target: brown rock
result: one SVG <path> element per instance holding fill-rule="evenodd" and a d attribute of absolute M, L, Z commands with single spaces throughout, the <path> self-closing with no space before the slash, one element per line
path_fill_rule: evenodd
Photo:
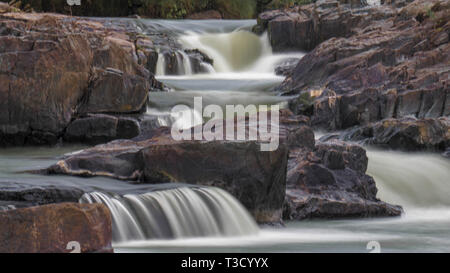
<path fill-rule="evenodd" d="M 446 1 L 438 0 L 414 1 L 401 10 L 397 16 L 393 12 L 380 15 L 386 9 L 393 9 L 393 7 L 374 7 L 354 10 L 347 16 L 354 17 L 365 15 L 361 22 L 349 25 L 352 30 L 345 31 L 345 35 L 341 35 L 338 30 L 331 31 L 333 38 L 329 37 L 303 58 L 295 68 L 289 72 L 286 79 L 279 89 L 284 95 L 307 94 L 321 89 L 321 95 L 314 97 L 313 108 L 302 107 L 302 96 L 290 103 L 294 113 L 311 116 L 311 122 L 313 126 L 331 130 L 345 129 L 350 127 L 364 125 L 387 118 L 401 118 L 411 116 L 418 118 L 436 118 L 448 115 L 449 72 L 447 68 L 450 64 L 450 45 L 446 37 L 450 30 L 448 19 L 450 7 Z M 334 7 L 320 8 L 311 5 L 298 10 L 309 20 L 316 20 L 314 13 L 304 11 L 312 8 L 320 9 L 319 16 L 321 20 L 328 18 L 338 18 L 348 13 L 348 8 L 342 6 L 338 9 Z M 301 19 L 281 17 L 295 25 Z M 310 37 L 326 37 L 315 33 L 308 33 L 303 41 Z M 276 23 L 279 17 L 266 19 L 268 26 L 272 22 Z M 317 29 L 324 31 L 322 24 Z M 303 48 L 299 45 L 295 46 L 297 50 Z M 371 11 L 370 16 L 364 13 Z M 431 11 L 433 16 L 428 16 Z"/>
<path fill-rule="evenodd" d="M 226 190 L 235 196 L 254 216 L 256 220 L 262 223 L 280 221 L 283 202 L 284 203 L 288 147 L 305 148 L 314 148 L 314 135 L 311 129 L 305 125 L 296 127 L 292 124 L 303 122 L 300 116 L 287 119 L 283 117 L 280 132 L 281 137 L 278 149 L 270 152 L 261 152 L 261 141 L 176 141 L 172 139 L 169 128 L 161 128 L 159 133 L 154 133 L 150 139 L 142 136 L 132 141 L 116 141 L 85 150 L 76 155 L 67 157 L 48 169 L 43 173 L 83 176 L 105 176 L 119 179 L 136 181 L 142 183 L 160 183 L 175 182 L 202 185 L 215 186 Z M 216 130 L 225 130 L 225 126 L 216 128 Z M 246 135 L 250 132 L 247 126 Z M 244 120 L 249 123 L 249 119 Z"/>
<path fill-rule="evenodd" d="M 288 167 L 286 198 L 284 209 L 283 218 L 287 220 L 299 220 L 317 218 L 345 218 L 399 216 L 403 212 L 401 207 L 388 204 L 376 198 L 377 190 L 374 179 L 366 174 L 368 160 L 365 150 L 358 145 L 348 144 L 339 141 L 319 142 L 313 151 L 297 150 L 291 151 Z"/>
<path fill-rule="evenodd" d="M 28 13 L 5 13 L 0 20 L 0 145 L 47 144 L 54 144 L 62 135 L 69 123 L 80 114 L 112 112 L 117 113 L 128 113 L 139 112 L 146 103 L 148 91 L 154 83 L 148 71 L 138 63 L 133 35 L 125 28 L 115 26 L 114 29 L 109 29 L 100 22 L 80 18 L 76 20 L 63 15 Z"/>
<path fill-rule="evenodd" d="M 111 252 L 112 230 L 110 211 L 103 205 L 99 204 L 87 204 L 64 203 L 56 205 L 49 205 L 37 207 L 0 212 L 0 253 L 68 253 L 72 251 L 67 249 L 68 243 L 74 241 L 79 243 L 81 247 L 80 251 L 84 253 L 93 252 Z"/>

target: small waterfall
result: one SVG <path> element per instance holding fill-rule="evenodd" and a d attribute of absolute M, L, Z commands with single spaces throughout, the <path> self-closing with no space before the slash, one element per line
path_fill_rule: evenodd
<path fill-rule="evenodd" d="M 185 75 L 186 73 L 185 68 L 185 64 L 184 66 L 185 61 L 184 57 L 181 53 L 181 51 L 177 51 L 176 53 L 175 51 L 176 62 L 177 66 L 176 75 Z"/>
<path fill-rule="evenodd" d="M 404 206 L 407 209 L 450 208 L 450 160 L 436 154 L 416 153 L 409 153 L 386 151 L 368 150 L 369 164 L 368 173 L 373 176 L 379 189 L 379 196 L 382 200 Z"/>
<path fill-rule="evenodd" d="M 180 188 L 153 192 L 140 195 L 111 196 L 103 193 L 97 192 L 86 194 L 80 199 L 80 203 L 103 203 L 110 209 L 113 220 L 113 242 L 138 241 L 152 239 L 167 239 L 201 237 L 240 236 L 256 234 L 260 231 L 253 219 L 241 204 L 233 197 L 225 191 L 215 188 L 192 188 L 184 187 Z"/>
<path fill-rule="evenodd" d="M 165 59 L 164 54 L 160 53 L 158 53 L 158 57 L 156 71 L 156 75 L 158 76 L 162 76 L 166 75 L 166 63 Z"/>
<path fill-rule="evenodd" d="M 268 46 L 268 41 L 267 37 L 260 37 L 248 31 L 236 31 L 229 33 L 205 33 L 201 34 L 192 32 L 187 32 L 186 35 L 180 37 L 179 39 L 185 48 L 195 48 L 205 53 L 214 60 L 214 69 L 218 72 L 233 72 L 241 70 L 241 71 L 250 66 L 257 60 L 267 52 L 266 39 Z M 271 48 L 269 53 L 271 55 Z"/>
<path fill-rule="evenodd" d="M 193 73 L 192 65 L 191 64 L 190 57 L 183 51 L 179 51 L 178 53 L 180 54 L 182 58 L 182 62 L 184 70 L 184 74 L 187 75 L 192 75 Z"/>
<path fill-rule="evenodd" d="M 186 52 L 180 50 L 170 54 L 166 53 L 159 53 L 158 57 L 156 73 L 157 76 L 164 76 L 169 74 L 182 75 L 190 75 L 194 74 L 194 71 L 191 60 L 189 56 Z M 177 69 L 169 69 L 168 66 L 175 63 Z"/>

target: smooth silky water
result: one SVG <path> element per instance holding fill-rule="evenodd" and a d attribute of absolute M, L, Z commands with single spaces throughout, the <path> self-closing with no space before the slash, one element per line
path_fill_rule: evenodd
<path fill-rule="evenodd" d="M 224 191 L 214 188 L 185 185 L 138 185 L 106 178 L 84 178 L 60 176 L 46 176 L 27 174 L 22 171 L 44 168 L 55 163 L 62 155 L 87 147 L 83 146 L 64 146 L 56 148 L 24 148 L 0 149 L 0 178 L 2 189 L 13 189 L 58 185 L 80 188 L 87 192 L 81 199 L 82 203 L 102 202 L 109 207 L 113 216 L 114 247 L 116 252 L 368 252 L 366 248 L 369 241 L 379 241 L 382 252 L 431 252 L 450 251 L 450 161 L 436 154 L 388 152 L 368 149 L 369 163 L 368 173 L 376 179 L 380 199 L 404 206 L 405 213 L 402 217 L 394 218 L 347 220 L 331 220 L 288 222 L 286 228 L 258 228 L 249 214 L 236 199 Z M 179 41 L 186 49 L 198 48 L 214 59 L 214 66 L 207 66 L 208 73 L 193 75 L 191 66 L 186 55 L 180 53 L 180 75 L 172 76 L 165 75 L 163 57 L 158 63 L 157 78 L 172 89 L 169 93 L 151 93 L 147 115 L 160 117 L 161 125 L 170 125 L 174 120 L 170 109 L 179 103 L 192 107 L 194 97 L 202 96 L 204 106 L 213 103 L 222 106 L 229 104 L 286 105 L 286 98 L 277 96 L 271 89 L 283 82 L 283 78 L 274 74 L 275 65 L 288 58 L 300 58 L 305 54 L 300 52 L 280 55 L 272 54 L 266 35 L 259 37 L 249 32 L 255 21 L 224 21 L 209 20 L 205 21 L 135 20 L 137 27 L 146 33 L 161 32 L 177 36 Z M 202 115 L 191 110 L 195 117 L 194 125 L 202 122 Z M 192 121 L 185 121 L 187 127 L 192 125 Z"/>

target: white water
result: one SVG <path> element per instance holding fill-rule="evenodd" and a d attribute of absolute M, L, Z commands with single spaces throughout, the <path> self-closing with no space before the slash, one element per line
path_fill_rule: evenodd
<path fill-rule="evenodd" d="M 368 173 L 374 177 L 380 191 L 379 198 L 392 203 L 401 204 L 407 211 L 449 208 L 450 213 L 450 161 L 438 154 L 429 154 L 427 153 L 419 154 L 385 151 L 369 150 L 368 153 L 370 159 Z"/>
<path fill-rule="evenodd" d="M 213 66 L 207 63 L 202 63 L 208 73 L 204 74 L 194 74 L 190 59 L 184 51 L 178 51 L 179 61 L 184 65 L 178 68 L 178 75 L 166 75 L 166 60 L 160 54 L 157 66 L 157 79 L 175 92 L 161 93 L 151 93 L 149 97 L 150 105 L 146 114 L 157 117 L 160 126 L 172 126 L 177 118 L 181 118 L 177 125 L 184 129 L 203 123 L 202 114 L 193 109 L 193 97 L 203 97 L 203 107 L 212 104 L 223 106 L 230 105 L 271 105 L 278 104 L 282 108 L 286 106 L 287 97 L 280 97 L 270 91 L 283 82 L 284 77 L 275 75 L 275 67 L 285 60 L 293 58 L 299 59 L 303 57 L 305 53 L 299 52 L 288 54 L 273 54 L 267 35 L 257 36 L 248 30 L 257 21 L 191 21 L 187 20 L 185 25 L 177 21 L 164 21 L 164 28 L 170 29 L 171 33 L 176 36 L 184 49 L 199 49 L 215 61 Z M 180 113 L 171 112 L 172 107 L 180 104 L 190 106 L 192 111 Z M 147 27 L 152 28 L 152 21 L 146 21 Z"/>
<path fill-rule="evenodd" d="M 196 237 L 217 237 L 254 235 L 258 234 L 259 230 L 255 222 L 242 205 L 233 197 L 225 191 L 215 188 L 190 188 L 185 187 L 174 189 L 157 191 L 139 195 L 111 196 L 98 192 L 86 194 L 81 198 L 80 203 L 102 203 L 108 206 L 111 212 L 113 220 L 113 238 L 114 242 L 144 241 L 150 239 L 174 239 Z"/>
<path fill-rule="evenodd" d="M 209 237 L 197 238 L 183 238 L 175 240 L 155 240 L 135 242 L 124 242 L 116 245 L 116 252 L 251 252 L 369 252 L 366 247 L 369 242 L 376 241 L 380 243 L 382 252 L 450 252 L 450 209 L 448 192 L 450 188 L 450 161 L 436 154 L 414 153 L 405 153 L 373 150 L 369 149 L 369 173 L 375 177 L 379 191 L 379 197 L 384 200 L 404 206 L 405 213 L 402 217 L 392 218 L 348 220 L 325 220 L 294 222 L 287 223 L 287 228 L 278 230 L 264 229 L 256 235 L 252 235 L 241 237 L 213 238 Z"/>
<path fill-rule="evenodd" d="M 287 59 L 294 58 L 302 58 L 305 53 L 299 52 L 288 54 L 273 54 L 267 34 L 258 36 L 250 32 L 239 27 L 229 32 L 214 33 L 197 30 L 177 30 L 181 33 L 178 39 L 185 49 L 198 49 L 214 60 L 213 69 L 208 68 L 209 73 L 218 73 L 220 78 L 222 73 L 233 74 L 238 74 L 242 73 L 247 74 L 261 73 L 274 75 L 274 70 L 277 64 Z M 185 52 L 180 50 L 176 56 L 182 55 L 178 59 L 183 65 L 185 69 L 178 68 L 179 75 L 192 75 L 192 65 L 189 58 Z M 164 67 L 166 63 L 160 55 L 157 66 L 157 76 L 166 76 Z M 211 66 L 206 63 L 202 63 L 203 66 Z"/>

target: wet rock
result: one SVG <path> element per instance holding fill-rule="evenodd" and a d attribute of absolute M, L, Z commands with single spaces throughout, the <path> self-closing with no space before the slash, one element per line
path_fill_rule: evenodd
<path fill-rule="evenodd" d="M 345 131 L 339 134 L 332 136 L 324 137 L 324 139 L 329 139 L 338 138 L 347 141 L 355 141 L 363 144 L 392 149 L 396 149 L 410 151 L 426 150 L 433 151 L 445 151 L 450 145 L 450 119 L 446 117 L 435 119 L 417 119 L 413 118 L 393 119 L 389 119 Z"/>
<path fill-rule="evenodd" d="M 5 206 L 9 206 L 15 208 L 20 208 L 44 205 L 67 202 L 78 203 L 78 201 L 85 192 L 76 188 L 56 186 L 28 187 L 24 188 L 9 186 L 0 186 L 0 202 Z M 2 182 L 1 184 L 3 185 L 6 183 Z"/>
<path fill-rule="evenodd" d="M 26 13 L 4 13 L 0 22 L 0 145 L 55 144 L 63 136 L 66 129 L 73 119 L 91 113 L 114 113 L 127 114 L 141 111 L 146 104 L 148 91 L 158 83 L 146 68 L 139 64 L 133 35 L 127 29 L 120 26 L 111 27 L 105 23 L 81 18 L 75 19 L 61 15 Z"/>
<path fill-rule="evenodd" d="M 343 39 L 338 34 L 316 46 L 313 51 L 306 55 L 288 76 L 279 89 L 285 95 L 301 95 L 298 99 L 294 99 L 290 105 L 295 114 L 304 114 L 310 116 L 312 126 L 330 130 L 338 130 L 367 124 L 389 118 L 401 118 L 411 116 L 418 118 L 436 118 L 448 115 L 449 77 L 448 67 L 450 60 L 450 45 L 445 37 L 450 30 L 450 24 L 447 23 L 450 6 L 445 1 L 432 0 L 428 1 L 414 1 L 396 14 L 391 12 L 380 15 L 386 9 L 394 9 L 389 6 L 375 7 L 353 10 L 350 16 L 355 17 L 363 16 L 362 22 L 353 24 L 352 30 L 346 31 Z M 311 94 L 313 99 L 312 107 L 301 107 L 302 94 Z M 339 12 L 331 8 L 324 10 L 330 16 L 340 17 Z M 433 12 L 433 16 L 427 15 L 427 8 Z M 291 23 L 298 19 L 286 18 Z M 371 10 L 370 16 L 362 15 Z M 269 18 L 267 24 L 275 20 Z M 310 15 L 312 21 L 314 15 Z M 303 48 L 297 45 L 297 49 Z"/>
<path fill-rule="evenodd" d="M 50 205 L 37 207 L 0 212 L 0 249 L 0 253 L 69 253 L 72 249 L 67 250 L 68 243 L 75 241 L 79 243 L 81 253 L 98 252 L 112 252 L 112 229 L 111 216 L 107 207 L 101 204 L 83 204 L 66 203 L 62 204 Z"/>
<path fill-rule="evenodd" d="M 285 60 L 280 63 L 276 65 L 275 72 L 278 75 L 288 76 L 295 68 L 300 60 L 301 59 L 295 58 L 291 58 L 286 60 Z"/>
<path fill-rule="evenodd" d="M 291 151 L 288 168 L 286 198 L 283 216 L 285 220 L 298 220 L 318 218 L 345 218 L 399 216 L 403 212 L 401 207 L 385 203 L 376 198 L 377 190 L 374 179 L 366 174 L 368 160 L 365 150 L 359 146 L 336 141 L 323 143 L 319 142 L 313 151 L 301 151 L 297 150 Z"/>
<path fill-rule="evenodd" d="M 300 128 L 293 126 L 294 122 L 298 123 L 302 121 L 301 117 L 294 117 L 284 122 L 292 126 L 282 124 L 280 128 L 281 139 L 277 150 L 269 152 L 261 152 L 261 141 L 176 141 L 172 139 L 169 128 L 159 128 L 158 132 L 152 131 L 150 138 L 140 137 L 134 140 L 120 140 L 88 149 L 62 160 L 43 172 L 47 174 L 60 174 L 90 177 L 95 176 L 105 176 L 120 179 L 152 184 L 174 182 L 202 185 L 215 186 L 226 190 L 235 196 L 253 215 L 259 223 L 276 222 L 281 221 L 281 212 L 285 194 L 285 188 L 288 147 L 314 147 L 314 135 L 311 129 L 305 125 Z M 222 127 L 217 127 L 216 130 L 225 130 L 225 122 Z"/>
<path fill-rule="evenodd" d="M 297 50 L 304 50 L 308 51 L 313 49 L 322 42 L 334 37 L 347 37 L 353 34 L 353 29 L 359 27 L 367 26 L 373 18 L 384 18 L 395 13 L 389 7 L 380 7 L 376 8 L 366 7 L 359 1 L 350 1 L 357 2 L 350 5 L 345 5 L 345 1 L 328 1 L 317 1 L 316 3 L 304 6 L 298 6 L 284 10 L 274 10 L 265 12 L 259 15 L 258 20 L 258 28 L 260 32 L 267 30 L 272 47 L 276 52 Z M 360 8 L 354 10 L 351 8 Z"/>
<path fill-rule="evenodd" d="M 212 59 L 204 53 L 197 49 L 186 49 L 188 50 L 183 50 L 186 52 L 189 57 L 192 66 L 193 72 L 194 73 L 208 73 L 211 71 L 206 70 L 203 64 L 207 64 L 212 66 L 214 64 L 214 60 Z"/>
<path fill-rule="evenodd" d="M 132 113 L 141 111 L 146 105 L 150 85 L 148 80 L 139 76 L 127 74 L 120 71 L 109 68 L 105 70 L 96 70 L 95 78 L 91 83 L 91 85 L 88 90 L 88 96 L 82 104 L 78 112 L 79 114 L 94 113 Z"/>
<path fill-rule="evenodd" d="M 130 139 L 140 135 L 140 126 L 137 120 L 131 118 L 119 117 L 101 114 L 91 114 L 86 117 L 77 119 L 68 125 L 67 129 L 64 136 L 64 140 L 68 142 L 75 142 L 95 144 L 103 143 L 117 139 Z"/>

